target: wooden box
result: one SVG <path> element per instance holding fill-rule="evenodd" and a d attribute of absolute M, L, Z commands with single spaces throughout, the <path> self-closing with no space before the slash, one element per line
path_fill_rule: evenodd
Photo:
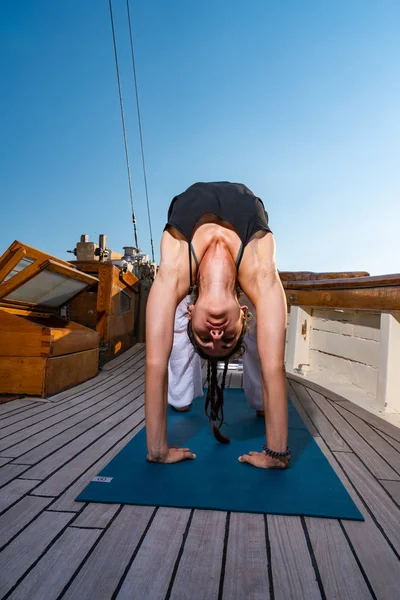
<path fill-rule="evenodd" d="M 136 337 L 138 307 L 138 278 L 129 272 L 123 272 L 116 266 L 109 262 L 89 261 L 77 261 L 73 263 L 79 269 L 88 274 L 95 275 L 98 279 L 98 284 L 92 288 L 84 290 L 77 296 L 68 302 L 68 316 L 74 321 L 96 330 L 100 335 L 100 364 L 104 363 L 131 347 L 137 341 Z"/>
<path fill-rule="evenodd" d="M 28 394 L 46 397 L 73 386 L 97 374 L 100 337 L 98 333 L 79 324 L 55 316 L 58 307 L 87 287 L 97 284 L 97 279 L 76 270 L 69 264 L 15 241 L 0 259 L 0 394 Z"/>

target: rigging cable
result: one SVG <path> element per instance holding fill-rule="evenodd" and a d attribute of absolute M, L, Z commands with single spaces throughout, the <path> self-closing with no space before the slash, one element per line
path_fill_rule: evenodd
<path fill-rule="evenodd" d="M 136 219 L 134 208 L 132 188 L 129 159 L 127 140 L 122 95 L 118 61 L 117 50 L 116 45 L 114 24 L 112 8 L 112 0 L 109 0 L 109 5 L 113 40 L 114 52 L 118 85 L 121 115 L 123 132 L 125 151 L 126 162 L 129 186 L 130 197 L 132 213 L 132 219 L 134 230 L 135 245 L 139 252 L 138 238 L 137 234 Z"/>
<path fill-rule="evenodd" d="M 152 257 L 152 262 L 155 263 L 154 252 L 154 247 L 152 229 L 150 211 L 148 193 L 147 179 L 145 161 L 143 140 L 142 131 L 139 98 L 136 73 L 132 33 L 129 4 L 129 0 L 126 0 L 128 19 L 131 52 L 135 91 L 139 131 L 142 161 L 144 180 L 146 201 L 147 205 L 148 220 L 149 226 Z"/>

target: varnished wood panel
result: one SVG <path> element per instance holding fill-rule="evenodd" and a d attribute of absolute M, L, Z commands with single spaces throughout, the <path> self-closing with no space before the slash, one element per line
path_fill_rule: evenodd
<path fill-rule="evenodd" d="M 44 377 L 45 359 L 38 357 L 9 357 L 0 357 L 0 393 L 6 393 L 25 394 L 42 396 L 44 389 Z"/>
<path fill-rule="evenodd" d="M 315 307 L 321 307 L 342 308 L 366 310 L 382 310 L 387 311 L 400 310 L 400 286 L 396 286 L 371 289 L 366 288 L 354 289 L 331 289 L 327 290 L 323 289 L 286 289 L 285 292 L 288 305 L 293 305 Z"/>
<path fill-rule="evenodd" d="M 96 375 L 98 370 L 98 360 L 99 352 L 98 347 L 90 350 L 47 359 L 45 381 L 45 392 L 46 396 L 50 396 L 64 389 L 75 385 Z"/>

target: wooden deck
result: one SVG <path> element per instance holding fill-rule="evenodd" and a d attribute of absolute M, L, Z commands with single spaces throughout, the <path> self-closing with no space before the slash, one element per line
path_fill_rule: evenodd
<path fill-rule="evenodd" d="M 73 500 L 90 479 L 144 426 L 143 391 L 145 348 L 137 346 L 103 368 L 98 377 L 46 401 L 19 399 L 0 405 L 0 597 L 16 600 L 86 599 L 151 600 L 165 599 L 280 599 L 400 600 L 400 429 L 350 403 L 306 387 L 296 379 L 289 379 L 289 393 L 304 421 L 365 517 L 365 522 L 147 507 L 77 503 Z M 228 376 L 229 386 L 241 386 L 241 373 L 232 371 Z"/>

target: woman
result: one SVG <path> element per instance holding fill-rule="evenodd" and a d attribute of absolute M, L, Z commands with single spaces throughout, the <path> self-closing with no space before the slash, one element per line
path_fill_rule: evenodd
<path fill-rule="evenodd" d="M 168 396 L 168 363 L 173 346 L 175 313 L 178 306 L 197 282 L 197 298 L 188 307 L 188 334 L 196 350 L 200 355 L 209 359 L 208 373 L 210 382 L 206 405 L 214 425 L 214 433 L 219 441 L 228 441 L 219 431 L 223 416 L 223 386 L 218 386 L 216 380 L 217 360 L 225 361 L 225 377 L 229 357 L 234 356 L 242 345 L 248 318 L 248 307 L 239 305 L 237 289 L 239 285 L 254 306 L 257 316 L 257 347 L 260 363 L 260 382 L 266 426 L 266 444 L 262 452 L 250 452 L 238 459 L 260 468 L 285 468 L 290 458 L 287 442 L 287 407 L 284 356 L 287 311 L 285 297 L 275 263 L 275 245 L 263 204 L 245 185 L 226 182 L 196 183 L 182 194 L 174 198 L 168 211 L 168 221 L 162 237 L 160 267 L 148 299 L 146 322 L 147 355 L 146 360 L 146 387 L 145 400 L 148 461 L 169 463 L 196 458 L 190 449 L 168 447 L 166 431 Z"/>

